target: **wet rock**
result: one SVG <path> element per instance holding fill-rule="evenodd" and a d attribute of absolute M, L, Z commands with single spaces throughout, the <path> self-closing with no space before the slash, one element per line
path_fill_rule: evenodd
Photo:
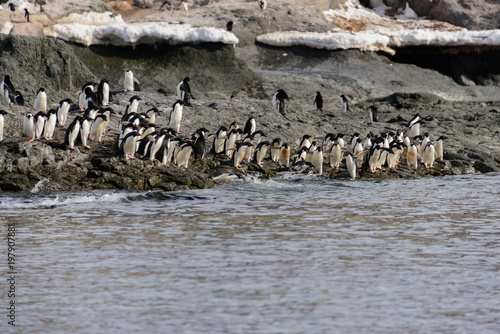
<path fill-rule="evenodd" d="M 486 163 L 482 161 L 474 161 L 473 166 L 476 170 L 482 173 L 496 172 L 500 171 L 498 170 L 500 169 L 492 165 Z"/>

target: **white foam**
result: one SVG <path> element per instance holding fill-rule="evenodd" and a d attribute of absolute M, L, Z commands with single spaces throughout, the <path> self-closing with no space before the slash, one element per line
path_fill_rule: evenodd
<path fill-rule="evenodd" d="M 148 22 L 146 23 L 114 23 L 103 25 L 86 25 L 78 23 L 62 24 L 57 24 L 45 29 L 44 34 L 49 37 L 53 37 L 86 45 L 107 45 L 124 46 L 142 44 L 149 44 L 158 42 L 171 44 L 171 45 L 187 43 L 218 42 L 228 44 L 237 44 L 239 39 L 232 33 L 222 29 L 210 27 L 193 27 L 187 24 L 172 24 L 161 22 Z"/>

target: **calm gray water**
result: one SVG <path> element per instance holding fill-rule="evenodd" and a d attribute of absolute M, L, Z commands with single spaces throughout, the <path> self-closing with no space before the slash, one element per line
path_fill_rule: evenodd
<path fill-rule="evenodd" d="M 500 174 L 453 177 L 382 181 L 337 181 L 304 177 L 266 181 L 234 182 L 223 188 L 198 191 L 167 193 L 96 192 L 14 196 L 0 195 L 0 226 L 2 233 L 2 258 L 7 256 L 7 222 L 16 224 L 16 328 L 7 325 L 7 268 L 3 259 L 2 278 L 1 333 L 499 333 L 500 323 Z"/>

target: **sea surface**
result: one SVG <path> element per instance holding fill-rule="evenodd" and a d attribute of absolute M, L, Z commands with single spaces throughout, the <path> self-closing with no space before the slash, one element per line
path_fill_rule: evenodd
<path fill-rule="evenodd" d="M 500 174 L 491 174 L 381 181 L 343 181 L 286 175 L 278 179 L 233 181 L 220 188 L 195 191 L 169 192 L 96 191 L 83 193 L 31 194 L 0 194 L 1 278 L 0 333 L 496 333 L 500 332 Z M 15 229 L 15 282 L 16 328 L 8 325 L 8 289 L 7 242 L 8 224 Z"/>

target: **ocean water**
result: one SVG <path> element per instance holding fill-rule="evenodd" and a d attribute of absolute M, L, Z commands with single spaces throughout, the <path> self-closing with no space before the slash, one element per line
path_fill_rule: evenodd
<path fill-rule="evenodd" d="M 485 174 L 452 177 L 381 181 L 342 181 L 285 175 L 280 179 L 235 181 L 214 189 L 168 193 L 116 191 L 48 194 L 0 194 L 0 223 L 2 246 L 0 333 L 7 333 L 498 333 L 500 321 L 500 174 Z M 8 223 L 15 228 L 16 328 L 8 325 L 7 243 Z"/>

